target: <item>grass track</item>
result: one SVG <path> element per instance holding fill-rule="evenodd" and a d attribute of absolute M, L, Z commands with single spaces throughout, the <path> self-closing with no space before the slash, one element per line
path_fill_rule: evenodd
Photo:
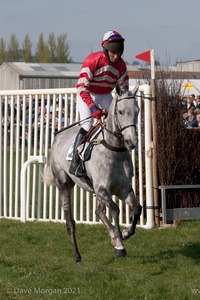
<path fill-rule="evenodd" d="M 69 239 L 66 235 L 65 225 L 56 223 L 28 222 L 24 224 L 22 222 L 0 219 L 1 228 L 0 239 L 0 299 L 18 299 L 22 300 L 35 299 L 115 300 L 173 300 L 200 299 L 200 221 L 182 222 L 178 229 L 173 228 L 148 230 L 138 228 L 135 236 L 125 242 L 128 257 L 122 258 L 116 258 L 107 233 L 102 225 L 77 225 L 77 239 L 83 262 L 79 264 L 75 264 L 72 257 L 72 248 Z"/>

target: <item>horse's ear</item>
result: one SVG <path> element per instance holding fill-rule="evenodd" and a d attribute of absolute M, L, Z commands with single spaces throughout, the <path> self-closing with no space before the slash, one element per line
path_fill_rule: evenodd
<path fill-rule="evenodd" d="M 118 82 L 116 85 L 116 91 L 119 96 L 123 95 L 122 94 L 122 90 Z"/>
<path fill-rule="evenodd" d="M 139 88 L 139 87 L 138 83 L 133 89 L 132 92 L 133 96 L 135 96 Z"/>

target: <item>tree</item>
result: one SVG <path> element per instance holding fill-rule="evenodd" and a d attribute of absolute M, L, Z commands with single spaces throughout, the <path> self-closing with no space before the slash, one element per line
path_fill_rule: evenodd
<path fill-rule="evenodd" d="M 131 65 L 140 66 L 140 63 L 138 61 L 135 60 L 131 63 L 133 64 Z"/>
<path fill-rule="evenodd" d="M 57 63 L 67 63 L 71 61 L 70 56 L 69 58 L 70 53 L 69 46 L 67 39 L 67 34 L 62 34 L 57 37 L 56 58 Z"/>
<path fill-rule="evenodd" d="M 56 62 L 56 42 L 54 33 L 53 32 L 49 34 L 48 41 L 47 45 L 49 50 L 51 62 L 52 63 Z"/>
<path fill-rule="evenodd" d="M 0 42 L 0 64 L 5 61 L 16 61 L 14 62 L 20 61 L 29 62 L 34 61 L 42 63 L 67 63 L 73 61 L 70 55 L 70 51 L 69 44 L 67 40 L 67 34 L 62 34 L 56 37 L 52 31 L 48 36 L 48 40 L 49 41 L 45 42 L 43 32 L 39 35 L 35 53 L 32 53 L 32 45 L 30 37 L 27 33 L 25 36 L 21 47 L 19 50 L 19 44 L 15 34 L 11 34 L 9 43 L 7 48 L 6 43 L 1 37 Z"/>
<path fill-rule="evenodd" d="M 50 51 L 47 45 L 44 40 L 43 33 L 41 33 L 39 37 L 38 42 L 36 49 L 36 61 L 42 63 L 49 63 L 50 61 Z"/>
<path fill-rule="evenodd" d="M 7 60 L 7 56 L 6 43 L 3 39 L 2 37 L 0 40 L 0 64 Z"/>
<path fill-rule="evenodd" d="M 10 39 L 10 41 L 8 47 L 8 61 L 19 61 L 19 44 L 15 35 L 16 34 L 11 34 Z"/>
<path fill-rule="evenodd" d="M 31 62 L 32 60 L 32 44 L 30 38 L 28 34 L 26 34 L 22 47 L 22 60 L 25 62 Z"/>

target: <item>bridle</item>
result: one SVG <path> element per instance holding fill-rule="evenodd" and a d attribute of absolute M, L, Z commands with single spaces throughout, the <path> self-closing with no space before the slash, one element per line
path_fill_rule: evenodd
<path fill-rule="evenodd" d="M 136 124 L 132 123 L 134 124 L 127 125 L 123 127 L 122 128 L 118 116 L 119 112 L 117 108 L 117 103 L 123 100 L 128 99 L 133 100 L 134 97 L 132 96 L 125 96 L 125 97 L 118 99 L 117 99 L 115 104 L 114 111 L 115 123 L 118 130 L 116 131 L 111 131 L 106 128 L 106 123 L 100 123 L 103 129 L 104 129 L 108 132 L 114 136 L 118 139 L 122 140 L 124 142 L 123 136 L 122 132 L 127 128 L 131 127 L 135 127 L 136 129 Z M 100 141 L 100 144 L 102 144 L 108 149 L 112 151 L 118 152 L 122 152 L 127 151 L 127 148 L 125 147 L 116 147 L 111 145 L 107 143 L 105 139 L 103 138 L 104 139 Z"/>
<path fill-rule="evenodd" d="M 117 138 L 123 140 L 123 137 L 122 132 L 126 129 L 130 127 L 135 127 L 136 129 L 136 124 L 133 124 L 127 125 L 123 127 L 121 127 L 121 126 L 118 115 L 119 113 L 117 107 L 117 103 L 121 101 L 127 99 L 131 99 L 132 101 L 134 97 L 132 96 L 127 96 L 116 100 L 114 111 L 115 121 L 116 126 L 118 129 L 117 131 L 113 131 L 113 132 L 107 129 L 105 125 L 104 124 L 104 129 L 111 134 Z"/>

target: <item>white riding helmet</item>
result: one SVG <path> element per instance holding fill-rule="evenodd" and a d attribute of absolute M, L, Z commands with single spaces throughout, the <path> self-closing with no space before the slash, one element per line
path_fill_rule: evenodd
<path fill-rule="evenodd" d="M 103 37 L 101 45 L 103 47 L 104 53 L 105 53 L 107 57 L 108 55 L 107 51 L 120 52 L 122 56 L 124 49 L 124 42 L 125 40 L 117 31 L 111 30 L 107 32 L 106 32 Z"/>

